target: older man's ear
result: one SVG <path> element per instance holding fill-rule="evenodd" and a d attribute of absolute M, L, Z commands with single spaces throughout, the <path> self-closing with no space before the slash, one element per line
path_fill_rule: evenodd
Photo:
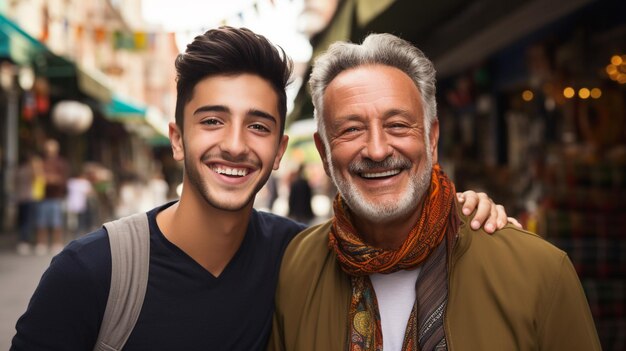
<path fill-rule="evenodd" d="M 326 149 L 324 143 L 321 138 L 318 131 L 313 134 L 315 145 L 322 161 L 324 169 L 326 174 L 330 177 L 330 174 L 326 157 Z"/>

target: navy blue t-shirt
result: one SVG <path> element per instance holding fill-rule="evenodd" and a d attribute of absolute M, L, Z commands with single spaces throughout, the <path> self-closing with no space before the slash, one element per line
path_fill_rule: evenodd
<path fill-rule="evenodd" d="M 150 231 L 150 261 L 148 286 L 139 319 L 124 348 L 128 351 L 141 350 L 264 350 L 271 329 L 275 290 L 281 260 L 287 244 L 304 226 L 285 218 L 268 213 L 253 211 L 242 245 L 217 279 L 176 246 L 166 239 L 156 224 L 156 214 L 171 203 L 148 212 Z M 111 261 L 108 237 L 104 229 L 99 230 L 74 241 L 52 260 L 51 265 L 43 275 L 25 313 L 16 324 L 17 333 L 13 339 L 11 350 L 68 350 L 92 350 L 96 340 L 107 301 L 111 275 Z"/>

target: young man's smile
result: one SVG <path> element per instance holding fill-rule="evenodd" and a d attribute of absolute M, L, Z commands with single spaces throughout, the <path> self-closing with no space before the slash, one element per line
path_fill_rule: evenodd
<path fill-rule="evenodd" d="M 239 168 L 223 166 L 215 164 L 214 164 L 209 167 L 213 170 L 213 171 L 219 174 L 228 176 L 234 178 L 238 178 L 247 176 L 250 172 L 251 171 L 247 168 Z"/>

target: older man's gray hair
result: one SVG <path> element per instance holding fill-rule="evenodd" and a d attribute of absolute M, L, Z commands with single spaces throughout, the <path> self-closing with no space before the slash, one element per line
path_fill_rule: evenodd
<path fill-rule="evenodd" d="M 326 52 L 316 59 L 309 83 L 310 90 L 319 132 L 324 143 L 328 148 L 328 140 L 323 117 L 324 112 L 323 97 L 325 90 L 332 80 L 343 71 L 365 65 L 380 64 L 395 67 L 407 74 L 413 81 L 421 95 L 424 117 L 424 128 L 427 139 L 430 129 L 430 125 L 437 119 L 435 92 L 436 92 L 435 79 L 436 72 L 432 63 L 421 51 L 409 42 L 390 34 L 369 34 L 361 45 L 345 42 L 337 42 L 331 45 Z"/>

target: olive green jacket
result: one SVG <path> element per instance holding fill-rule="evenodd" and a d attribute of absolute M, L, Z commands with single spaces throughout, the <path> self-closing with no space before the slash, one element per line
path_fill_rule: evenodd
<path fill-rule="evenodd" d="M 516 350 L 589 351 L 601 349 L 589 307 L 577 275 L 567 255 L 537 235 L 509 226 L 491 235 L 473 231 L 468 224 L 468 218 L 458 212 L 462 222 L 449 264 L 449 295 L 444 327 L 449 350 L 472 350 L 489 351 Z M 327 246 L 330 221 L 300 233 L 290 244 L 283 258 L 277 291 L 273 330 L 267 350 L 312 351 L 346 351 L 347 317 L 351 293 L 349 277 L 338 267 L 335 254 Z"/>

